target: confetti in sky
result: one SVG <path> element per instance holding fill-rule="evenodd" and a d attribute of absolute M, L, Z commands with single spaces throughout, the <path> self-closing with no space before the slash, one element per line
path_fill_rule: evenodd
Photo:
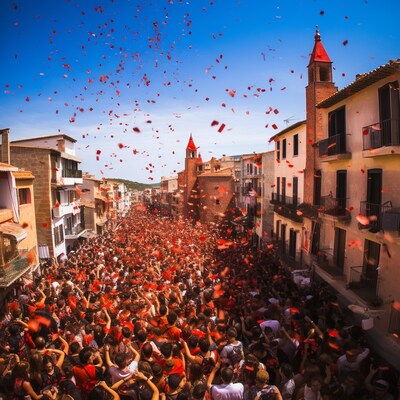
<path fill-rule="evenodd" d="M 237 154 L 273 150 L 269 138 L 286 127 L 284 120 L 291 116 L 293 123 L 304 119 L 306 69 L 314 41 L 315 25 L 319 26 L 323 43 L 333 63 L 335 84 L 340 88 L 352 81 L 357 73 L 367 72 L 399 56 L 400 43 L 396 18 L 388 18 L 387 10 L 394 16 L 400 9 L 399 2 L 388 1 L 384 9 L 379 3 L 362 1 L 326 3 L 312 0 L 287 2 L 257 0 L 250 2 L 231 0 L 204 1 L 162 0 L 151 1 L 103 0 L 94 3 L 74 0 L 40 1 L 23 0 L 2 3 L 0 7 L 2 38 L 2 61 L 0 71 L 2 128 L 11 128 L 11 140 L 62 133 L 76 138 L 77 156 L 82 159 L 82 169 L 98 176 L 118 177 L 144 182 L 171 175 L 182 168 L 186 144 L 191 132 L 202 154 L 219 157 L 223 154 Z"/>

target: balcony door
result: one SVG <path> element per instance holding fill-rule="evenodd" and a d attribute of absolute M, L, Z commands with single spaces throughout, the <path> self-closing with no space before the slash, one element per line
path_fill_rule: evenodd
<path fill-rule="evenodd" d="M 381 206 L 382 180 L 382 169 L 372 169 L 368 170 L 367 183 L 367 202 L 376 205 Z"/>
<path fill-rule="evenodd" d="M 364 277 L 368 284 L 368 289 L 371 291 L 376 292 L 377 283 L 378 279 L 378 271 L 380 252 L 380 244 L 369 240 L 365 240 L 364 249 L 364 254 L 363 273 Z"/>
<path fill-rule="evenodd" d="M 312 221 L 311 243 L 311 253 L 316 256 L 317 256 L 319 252 L 320 234 L 321 227 L 320 223 L 316 222 L 317 221 Z"/>
<path fill-rule="evenodd" d="M 328 132 L 329 138 L 333 138 L 329 142 L 328 154 L 329 155 L 337 154 L 341 154 L 346 152 L 346 122 L 345 107 L 342 107 L 329 113 L 328 118 L 329 118 L 328 127 Z"/>
<path fill-rule="evenodd" d="M 294 229 L 290 229 L 289 238 L 289 256 L 293 258 L 294 260 L 296 257 L 296 251 L 297 243 L 296 245 L 297 237 L 297 233 Z"/>
<path fill-rule="evenodd" d="M 292 185 L 293 191 L 293 206 L 296 207 L 298 202 L 298 177 L 293 177 L 293 181 Z"/>
<path fill-rule="evenodd" d="M 283 204 L 286 204 L 286 177 L 282 177 L 282 198 L 281 200 Z"/>
<path fill-rule="evenodd" d="M 385 85 L 379 89 L 379 111 L 381 134 L 381 142 L 382 146 L 396 146 L 400 145 L 400 112 L 399 89 L 399 85 L 396 80 Z"/>
<path fill-rule="evenodd" d="M 347 171 L 345 170 L 338 170 L 336 174 L 336 197 L 338 204 L 337 204 L 340 210 L 344 210 L 346 206 L 347 190 Z"/>
<path fill-rule="evenodd" d="M 282 224 L 281 227 L 281 242 L 282 254 L 285 254 L 286 252 L 286 224 Z"/>
<path fill-rule="evenodd" d="M 343 270 L 344 268 L 345 251 L 346 245 L 346 231 L 342 229 L 338 228 L 335 228 L 334 250 L 333 259 L 334 264 L 340 269 Z"/>

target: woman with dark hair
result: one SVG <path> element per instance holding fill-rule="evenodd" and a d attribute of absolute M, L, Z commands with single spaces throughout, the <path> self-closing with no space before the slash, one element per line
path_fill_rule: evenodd
<path fill-rule="evenodd" d="M 100 381 L 95 388 L 91 390 L 87 397 L 87 400 L 120 400 L 120 397 L 118 393 L 113 389 L 108 386 L 105 381 Z"/>
<path fill-rule="evenodd" d="M 202 371 L 202 365 L 196 362 L 194 362 L 190 364 L 189 371 L 189 377 L 188 382 L 190 385 L 191 389 L 197 385 L 199 383 L 205 383 L 206 381 L 205 377 Z"/>
<path fill-rule="evenodd" d="M 31 400 L 37 400 L 41 399 L 45 396 L 51 397 L 52 399 L 53 395 L 50 390 L 38 395 L 34 390 L 29 380 L 29 372 L 28 374 L 29 364 L 26 362 L 19 362 L 14 368 L 12 372 L 12 381 L 14 396 L 13 400 L 24 400 L 26 396 L 30 396 Z"/>
<path fill-rule="evenodd" d="M 52 386 L 58 386 L 62 379 L 63 375 L 61 369 L 62 363 L 64 359 L 64 356 L 60 356 L 56 365 L 54 361 L 51 356 L 45 355 L 43 358 L 43 369 L 42 373 L 43 381 L 43 387 Z"/>

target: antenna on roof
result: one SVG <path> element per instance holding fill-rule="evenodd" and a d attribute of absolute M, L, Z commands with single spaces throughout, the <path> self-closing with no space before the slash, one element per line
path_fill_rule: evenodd
<path fill-rule="evenodd" d="M 293 117 L 295 116 L 290 116 L 292 117 L 289 117 L 283 120 L 283 122 L 284 122 L 286 126 L 288 126 L 290 121 L 295 120 L 297 119 Z"/>

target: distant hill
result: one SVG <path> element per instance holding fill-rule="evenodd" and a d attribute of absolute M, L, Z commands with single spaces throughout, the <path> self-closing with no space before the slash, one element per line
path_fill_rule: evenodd
<path fill-rule="evenodd" d="M 118 182 L 124 183 L 128 189 L 129 190 L 135 190 L 142 191 L 146 189 L 147 188 L 151 188 L 155 186 L 159 186 L 159 184 L 146 184 L 132 181 L 124 179 L 116 178 L 107 178 L 110 180 Z"/>

